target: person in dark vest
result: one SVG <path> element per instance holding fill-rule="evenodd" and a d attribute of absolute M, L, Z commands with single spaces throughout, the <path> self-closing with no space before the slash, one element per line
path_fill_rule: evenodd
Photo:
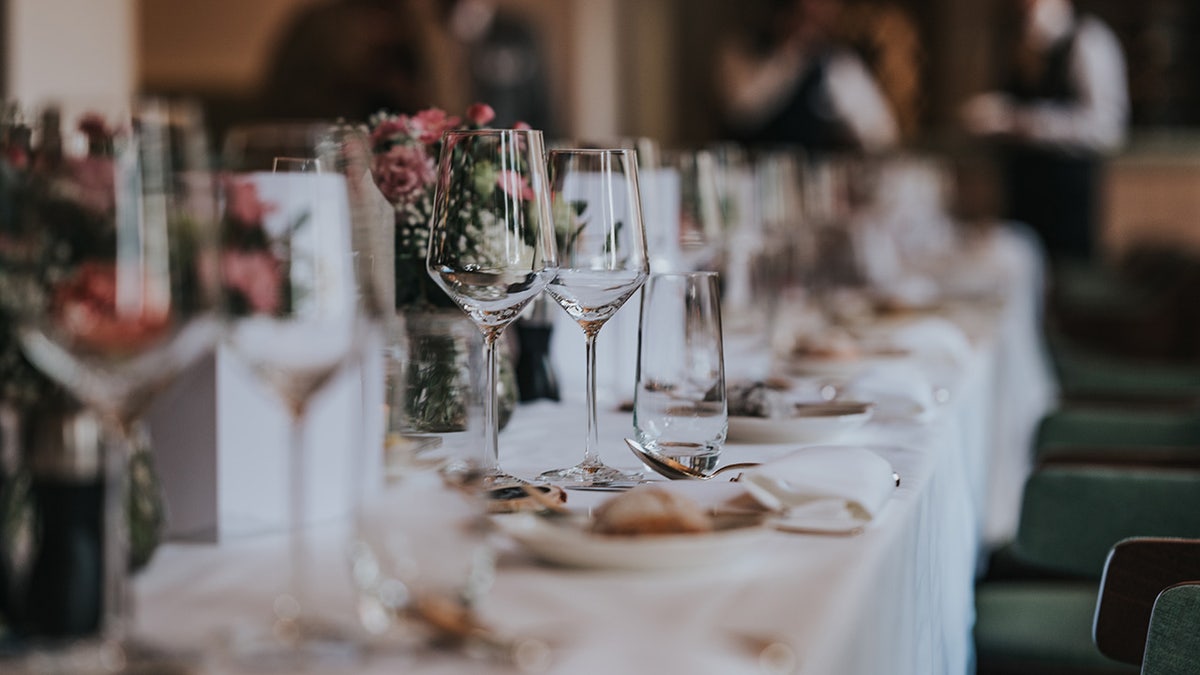
<path fill-rule="evenodd" d="M 1021 37 L 1013 49 L 1010 72 L 1002 90 L 979 95 L 968 102 L 963 111 L 967 129 L 1000 140 L 1007 218 L 1028 224 L 1039 235 L 1052 262 L 1087 261 L 1094 257 L 1102 157 L 1120 147 L 1125 137 L 1129 106 L 1124 59 L 1119 43 L 1109 28 L 1099 18 L 1078 12 L 1070 0 L 1016 0 L 1022 21 Z"/>
<path fill-rule="evenodd" d="M 861 60 L 834 37 L 842 0 L 773 0 L 765 25 L 743 39 L 724 45 L 717 59 L 716 88 L 724 108 L 722 112 L 728 137 L 752 145 L 798 144 L 813 154 L 850 150 L 879 150 L 895 144 L 898 136 L 897 125 L 885 97 Z"/>

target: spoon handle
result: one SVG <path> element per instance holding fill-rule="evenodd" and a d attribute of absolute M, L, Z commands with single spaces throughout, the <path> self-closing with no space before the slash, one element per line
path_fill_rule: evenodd
<path fill-rule="evenodd" d="M 741 463 L 736 463 L 723 466 L 713 471 L 709 476 L 715 476 L 724 472 L 734 470 L 743 469 L 747 469 L 760 466 L 762 464 L 758 462 L 743 462 Z"/>

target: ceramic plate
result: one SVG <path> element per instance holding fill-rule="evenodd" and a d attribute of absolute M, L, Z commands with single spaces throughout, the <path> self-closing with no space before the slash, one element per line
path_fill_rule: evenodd
<path fill-rule="evenodd" d="M 842 357 L 794 356 L 785 362 L 790 373 L 797 375 L 832 376 L 850 376 L 874 364 L 906 358 L 912 354 L 906 350 L 891 348 L 882 348 L 863 352 L 855 357 Z"/>
<path fill-rule="evenodd" d="M 727 441 L 743 443 L 807 443 L 834 440 L 864 425 L 872 416 L 873 408 L 871 404 L 851 401 L 833 401 L 796 404 L 794 416 L 786 418 L 770 418 L 729 416 Z"/>
<path fill-rule="evenodd" d="M 527 513 L 493 517 L 498 527 L 540 559 L 561 566 L 581 568 L 635 570 L 661 570 L 705 566 L 732 560 L 770 530 L 758 523 L 718 530 L 705 534 L 673 535 L 651 535 L 636 537 L 598 535 L 587 531 L 585 519 L 558 520 Z"/>

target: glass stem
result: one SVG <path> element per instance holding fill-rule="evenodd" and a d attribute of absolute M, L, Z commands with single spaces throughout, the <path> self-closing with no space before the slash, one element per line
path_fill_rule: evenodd
<path fill-rule="evenodd" d="M 289 458 L 289 530 L 288 541 L 290 554 L 288 587 L 287 592 L 294 604 L 290 607 L 282 606 L 276 608 L 278 618 L 286 622 L 296 621 L 307 609 L 304 595 L 308 572 L 307 545 L 305 527 L 305 490 L 308 459 L 307 447 L 304 437 L 304 410 L 299 408 L 292 411 L 290 422 L 290 435 L 287 449 Z"/>
<path fill-rule="evenodd" d="M 586 369 L 586 399 L 587 433 L 585 444 L 585 452 L 581 467 L 593 467 L 601 465 L 598 455 L 598 434 L 596 396 L 596 349 L 595 344 L 597 331 L 585 329 Z"/>
<path fill-rule="evenodd" d="M 105 640 L 115 645 L 125 641 L 128 630 L 130 604 L 128 595 L 129 529 L 125 507 L 127 495 L 127 467 L 133 448 L 129 426 L 122 423 L 109 423 L 106 443 L 102 444 L 103 498 L 102 563 L 103 585 L 101 634 Z"/>
<path fill-rule="evenodd" d="M 501 332 L 493 328 L 484 329 L 485 372 L 484 429 L 484 450 L 481 468 L 487 476 L 500 474 L 498 455 L 498 398 L 496 390 L 498 379 L 498 364 L 496 354 L 496 344 Z"/>

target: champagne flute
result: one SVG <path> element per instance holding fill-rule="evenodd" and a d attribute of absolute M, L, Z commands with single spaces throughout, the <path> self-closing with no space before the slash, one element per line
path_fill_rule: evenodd
<path fill-rule="evenodd" d="M 62 115 L 57 106 L 47 108 L 40 121 L 40 142 L 30 162 L 22 201 L 0 221 L 0 298 L 14 321 L 15 332 L 28 361 L 87 405 L 103 421 L 110 443 L 104 443 L 103 495 L 98 516 L 102 534 L 96 648 L 87 639 L 65 654 L 68 671 L 107 670 L 125 664 L 135 667 L 143 655 L 128 640 L 127 572 L 128 552 L 125 513 L 125 472 L 134 424 L 156 396 L 174 377 L 209 352 L 219 335 L 213 267 L 215 248 L 215 201 L 199 110 L 187 103 L 145 99 L 116 116 L 90 111 L 78 117 Z M 94 599 L 76 598 L 84 606 Z"/>
<path fill-rule="evenodd" d="M 586 388 L 587 428 L 583 460 L 575 466 L 542 473 L 540 479 L 578 486 L 587 486 L 623 481 L 638 481 L 641 477 L 605 465 L 599 458 L 596 412 L 596 337 L 603 326 L 644 283 L 649 273 L 637 175 L 636 151 L 624 149 L 551 150 L 548 160 L 551 197 L 560 257 L 560 268 L 546 290 L 583 329 L 586 343 Z"/>
<path fill-rule="evenodd" d="M 484 129 L 471 131 L 449 131 L 443 136 L 426 267 L 433 280 L 461 307 L 484 334 L 485 368 L 485 434 L 479 468 L 483 473 L 482 485 L 490 490 L 520 485 L 525 482 L 501 471 L 498 458 L 497 376 L 496 343 L 503 331 L 542 290 L 555 274 L 557 263 L 546 176 L 541 131 Z"/>
<path fill-rule="evenodd" d="M 336 620 L 319 615 L 309 597 L 315 585 L 308 575 L 315 547 L 306 524 L 309 449 L 304 437 L 304 423 L 311 401 L 343 367 L 357 358 L 367 329 L 368 309 L 360 299 L 352 242 L 368 151 L 363 137 L 326 123 L 262 123 L 235 128 L 228 134 L 224 148 L 225 167 L 232 172 L 224 181 L 225 211 L 221 258 L 225 309 L 231 318 L 227 340 L 253 372 L 280 397 L 290 413 L 288 507 L 289 577 L 287 591 L 275 598 L 273 625 L 241 637 L 233 646 L 234 657 L 300 666 L 341 661 L 356 652 L 353 638 Z"/>

